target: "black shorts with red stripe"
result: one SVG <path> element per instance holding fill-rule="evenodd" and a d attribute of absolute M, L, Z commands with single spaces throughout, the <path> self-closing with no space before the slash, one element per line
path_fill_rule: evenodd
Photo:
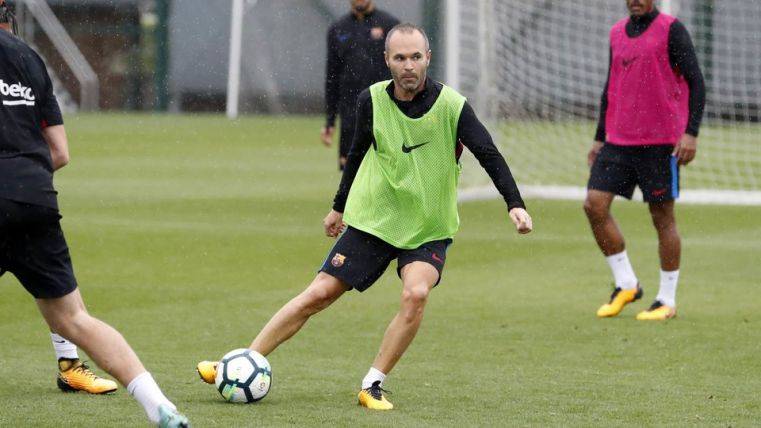
<path fill-rule="evenodd" d="M 673 145 L 623 146 L 606 143 L 602 148 L 592 167 L 588 184 L 588 189 L 604 191 L 619 195 L 628 199 L 632 198 L 634 190 L 637 186 L 641 189 L 644 201 L 650 203 L 656 203 L 674 200 L 678 198 L 680 189 L 679 176 L 679 168 L 676 157 L 672 156 Z"/>
<path fill-rule="evenodd" d="M 426 262 L 436 268 L 439 273 L 439 278 L 436 285 L 440 282 L 446 258 L 447 247 L 452 243 L 452 239 L 447 239 L 428 242 L 415 249 L 401 249 L 394 246 L 369 233 L 348 226 L 332 248 L 319 271 L 324 272 L 339 279 L 349 287 L 362 292 L 374 284 L 382 275 L 393 260 L 397 258 L 397 275 L 401 276 L 401 271 L 404 266 L 416 261 Z"/>

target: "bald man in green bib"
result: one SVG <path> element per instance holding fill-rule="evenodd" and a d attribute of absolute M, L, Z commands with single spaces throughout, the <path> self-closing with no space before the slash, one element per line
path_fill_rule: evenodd
<path fill-rule="evenodd" d="M 414 338 L 421 323 L 429 293 L 440 281 L 448 248 L 459 226 L 457 206 L 457 186 L 460 170 L 459 158 L 464 146 L 470 150 L 486 170 L 505 200 L 510 218 L 519 233 L 530 233 L 532 223 L 508 166 L 465 98 L 454 90 L 425 76 L 431 56 L 427 37 L 422 29 L 412 24 L 399 24 L 387 34 L 385 58 L 394 80 L 376 83 L 358 96 L 356 130 L 344 173 L 331 211 L 324 220 L 326 236 L 339 237 L 311 285 L 276 313 L 254 340 L 249 348 L 266 356 L 300 329 L 310 317 L 329 306 L 348 290 L 365 291 L 382 275 L 393 260 L 397 259 L 397 272 L 402 281 L 401 308 L 387 328 L 378 353 L 362 383 L 358 398 L 361 405 L 374 410 L 389 410 L 394 407 L 383 394 L 383 382 Z M 209 383 L 214 383 L 217 363 L 205 361 L 198 364 L 199 375 Z"/>

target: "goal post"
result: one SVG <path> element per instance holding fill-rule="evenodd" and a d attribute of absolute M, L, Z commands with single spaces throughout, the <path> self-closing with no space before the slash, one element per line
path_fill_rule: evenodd
<path fill-rule="evenodd" d="M 242 39 L 243 24 L 243 16 L 245 9 L 244 0 L 233 0 L 231 10 L 230 41 L 229 46 L 230 46 L 228 70 L 228 79 L 226 99 L 226 113 L 228 118 L 233 119 L 238 118 L 239 108 L 240 78 L 241 72 Z"/>
<path fill-rule="evenodd" d="M 599 112 L 600 96 L 607 76 L 610 26 L 627 14 L 624 3 L 601 0 L 573 2 L 506 0 L 447 0 L 447 80 L 467 97 L 489 129 L 497 145 L 508 161 L 524 194 L 533 197 L 569 199 L 584 198 L 588 171 L 586 155 L 593 140 Z M 691 33 L 699 59 L 706 75 L 707 101 L 696 161 L 681 170 L 682 191 L 680 200 L 687 202 L 761 205 L 761 72 L 761 45 L 749 34 L 757 34 L 756 24 L 761 20 L 761 3 L 738 0 L 707 1 L 703 0 L 663 0 L 658 4 L 662 11 L 676 14 Z M 497 196 L 492 184 L 471 156 L 464 156 L 465 167 L 461 181 L 463 199 Z"/>

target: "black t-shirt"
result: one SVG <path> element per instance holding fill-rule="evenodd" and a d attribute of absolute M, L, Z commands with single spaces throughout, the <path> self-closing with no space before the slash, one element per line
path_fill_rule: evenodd
<path fill-rule="evenodd" d="M 518 207 L 525 208 L 519 189 L 505 160 L 495 145 L 487 129 L 478 119 L 472 107 L 466 102 L 463 107 L 459 119 L 457 129 L 456 155 L 458 160 L 463 146 L 468 148 L 488 174 L 510 209 Z M 357 101 L 356 129 L 339 188 L 334 199 L 333 209 L 343 213 L 349 192 L 359 168 L 368 150 L 376 145 L 373 130 L 373 118 L 372 99 L 368 88 L 359 94 Z M 432 108 L 443 88 L 442 84 L 428 77 L 423 88 L 411 101 L 402 101 L 395 98 L 393 81 L 387 86 L 387 93 L 404 114 L 412 118 L 420 118 Z"/>
<path fill-rule="evenodd" d="M 54 94 L 52 84 L 42 59 L 31 48 L 18 38 L 0 29 L 0 198 L 44 206 L 57 209 L 57 194 L 53 186 L 53 167 L 49 147 L 43 137 L 42 131 L 45 127 L 64 124 L 60 109 Z"/>
<path fill-rule="evenodd" d="M 376 9 L 361 20 L 351 13 L 344 16 L 330 26 L 327 37 L 327 56 L 325 90 L 327 125 L 332 127 L 338 114 L 352 115 L 355 107 L 357 95 L 363 90 L 376 82 L 389 79 L 390 75 L 383 56 L 386 35 L 399 21 L 390 14 Z"/>

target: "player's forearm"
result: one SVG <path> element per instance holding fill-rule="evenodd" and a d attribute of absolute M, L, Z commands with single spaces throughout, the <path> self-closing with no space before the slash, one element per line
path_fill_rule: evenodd
<path fill-rule="evenodd" d="M 325 100 L 326 122 L 326 126 L 331 127 L 335 125 L 335 123 L 338 111 L 338 106 L 340 94 L 339 93 L 339 83 L 337 77 L 328 75 L 326 78 L 325 87 Z"/>
<path fill-rule="evenodd" d="M 358 158 L 357 153 L 350 152 L 347 158 L 347 162 L 344 167 L 343 175 L 333 202 L 333 210 L 342 213 L 344 212 L 345 207 L 348 197 L 349 192 L 355 178 L 360 165 L 361 165 L 362 158 L 356 159 Z"/>
<path fill-rule="evenodd" d="M 526 208 L 518 187 L 510 170 L 506 162 L 502 156 L 498 155 L 498 159 L 493 159 L 483 163 L 479 158 L 479 163 L 484 167 L 497 189 L 502 196 L 509 210 L 516 208 Z"/>
<path fill-rule="evenodd" d="M 331 30 L 328 35 L 327 44 L 328 48 L 327 53 L 326 67 L 325 88 L 326 125 L 330 127 L 334 126 L 338 111 L 338 107 L 340 96 L 340 84 L 341 62 L 340 58 L 337 54 L 338 50 Z"/>
<path fill-rule="evenodd" d="M 357 103 L 355 131 L 350 148 L 339 188 L 334 199 L 333 208 L 335 211 L 343 213 L 350 189 L 352 185 L 362 161 L 373 142 L 372 125 L 372 105 L 369 90 L 365 90 L 358 96 Z"/>
<path fill-rule="evenodd" d="M 676 70 L 681 73 L 688 85 L 689 89 L 689 109 L 688 124 L 685 132 L 696 137 L 698 136 L 705 106 L 706 94 L 704 79 L 691 38 L 685 26 L 681 22 L 677 21 L 672 24 L 669 33 L 669 39 L 668 43 L 670 64 Z"/>
<path fill-rule="evenodd" d="M 70 159 L 69 155 L 67 138 L 63 124 L 62 125 L 48 126 L 42 130 L 42 134 L 50 149 L 52 163 L 54 170 L 58 170 L 68 164 Z"/>
<path fill-rule="evenodd" d="M 688 100 L 689 109 L 688 124 L 686 129 L 686 133 L 696 137 L 698 136 L 700 127 L 702 122 L 706 99 L 706 89 L 703 75 L 693 49 L 691 59 L 684 61 L 680 68 L 684 67 L 684 76 L 689 88 L 689 102 Z"/>
<path fill-rule="evenodd" d="M 595 134 L 594 141 L 605 142 L 606 138 L 606 123 L 607 99 L 607 84 L 605 90 L 600 106 L 599 118 Z"/>
<path fill-rule="evenodd" d="M 325 86 L 325 101 L 326 121 L 326 125 L 330 127 L 334 126 L 338 112 L 339 90 L 337 79 L 327 78 Z"/>
<path fill-rule="evenodd" d="M 612 49 L 609 49 L 609 68 L 605 84 L 601 96 L 599 118 L 594 140 L 601 142 L 605 142 L 606 138 L 606 118 L 608 103 L 608 92 L 611 68 L 612 66 Z"/>
<path fill-rule="evenodd" d="M 329 80 L 326 80 L 325 98 L 326 126 L 330 127 L 334 126 L 338 112 L 339 93 L 338 82 L 336 82 Z"/>
<path fill-rule="evenodd" d="M 595 130 L 595 141 L 605 142 L 605 115 L 608 108 L 608 103 L 607 96 L 603 96 L 603 102 L 600 103 L 600 118 L 597 122 L 597 130 Z"/>
<path fill-rule="evenodd" d="M 341 181 L 337 192 L 334 198 L 333 207 L 335 211 L 343 213 L 350 190 L 359 168 L 371 144 L 371 136 L 363 129 L 358 126 L 351 148 L 347 156 L 347 161 L 345 165 Z"/>
<path fill-rule="evenodd" d="M 479 121 L 470 105 L 466 103 L 462 110 L 458 124 L 457 136 L 460 141 L 470 150 L 487 173 L 504 199 L 509 209 L 518 207 L 525 208 L 520 192 L 509 168 L 504 158 L 494 144 L 491 136 L 483 124 Z"/>
<path fill-rule="evenodd" d="M 702 121 L 705 105 L 705 87 L 702 74 L 699 79 L 688 82 L 690 88 L 689 103 L 689 115 L 688 124 L 686 129 L 686 133 L 695 137 L 698 137 L 699 131 Z"/>

